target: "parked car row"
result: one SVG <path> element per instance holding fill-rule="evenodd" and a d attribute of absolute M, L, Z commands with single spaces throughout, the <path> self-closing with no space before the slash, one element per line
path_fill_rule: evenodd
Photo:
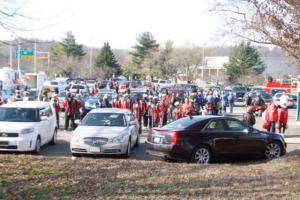
<path fill-rule="evenodd" d="M 234 118 L 221 116 L 196 116 L 192 117 L 186 117 L 178 120 L 159 128 L 150 129 L 147 136 L 146 145 L 146 152 L 152 155 L 161 157 L 167 159 L 173 159 L 206 164 L 223 155 L 242 155 L 247 154 L 262 155 L 269 159 L 276 158 L 285 154 L 286 150 L 286 144 L 283 137 L 279 134 L 266 132 L 255 129 Z M 122 155 L 130 158 L 131 149 L 140 145 L 139 123 L 130 110 L 125 109 L 105 108 L 94 109 L 85 116 L 73 133 L 70 144 L 70 150 L 74 156 L 83 154 L 110 155 Z M 39 153 L 41 146 L 48 143 L 55 144 L 57 140 L 57 128 L 55 116 L 55 111 L 51 103 L 45 102 L 31 101 L 33 102 L 15 102 L 6 104 L 0 107 L 0 151 L 19 151 L 23 152 L 30 151 L 35 153 Z"/>

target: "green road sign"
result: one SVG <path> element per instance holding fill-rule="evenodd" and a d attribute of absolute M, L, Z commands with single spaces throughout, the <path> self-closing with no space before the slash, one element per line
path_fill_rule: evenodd
<path fill-rule="evenodd" d="M 27 58 L 33 58 L 34 54 L 34 51 L 32 50 L 20 50 L 20 54 L 17 50 L 16 54 L 16 58 L 18 58 L 20 55 L 20 58 L 24 58 L 22 57 Z"/>

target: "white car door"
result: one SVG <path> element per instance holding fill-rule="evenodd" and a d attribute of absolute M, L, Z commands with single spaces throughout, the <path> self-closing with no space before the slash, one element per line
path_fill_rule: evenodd
<path fill-rule="evenodd" d="M 48 130 L 46 134 L 47 140 L 48 142 L 52 140 L 53 135 L 56 125 L 56 119 L 55 112 L 53 106 L 49 106 L 47 110 L 48 112 L 47 129 Z"/>
<path fill-rule="evenodd" d="M 40 107 L 40 113 L 39 113 L 41 121 L 39 122 L 38 131 L 39 136 L 40 134 L 41 140 L 41 144 L 45 144 L 46 143 L 48 138 L 47 139 L 47 135 L 48 119 L 46 109 L 47 109 L 46 107 L 42 107 L 41 109 Z"/>
<path fill-rule="evenodd" d="M 131 134 L 132 140 L 132 146 L 134 145 L 136 140 L 137 140 L 138 134 L 138 129 L 139 129 L 137 121 L 132 113 L 130 115 L 130 122 L 129 122 Z"/>

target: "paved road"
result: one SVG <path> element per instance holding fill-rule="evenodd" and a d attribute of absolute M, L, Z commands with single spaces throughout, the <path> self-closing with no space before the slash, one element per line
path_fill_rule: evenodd
<path fill-rule="evenodd" d="M 58 133 L 58 141 L 57 145 L 53 146 L 49 145 L 45 146 L 41 149 L 41 153 L 42 155 L 51 156 L 58 156 L 71 157 L 71 155 L 69 147 L 69 143 L 72 132 L 68 131 L 60 130 Z M 296 115 L 296 109 L 291 109 L 293 110 L 289 110 L 290 122 L 291 122 L 288 130 L 285 136 L 288 146 L 287 151 L 290 152 L 300 148 L 300 133 L 297 131 L 300 130 L 300 126 L 295 123 Z M 146 154 L 144 148 L 145 148 L 144 143 L 146 138 L 146 134 L 144 133 L 141 138 L 141 145 L 137 148 L 133 149 L 131 159 L 144 160 L 153 160 L 158 159 Z M 234 113 L 234 117 L 238 117 L 244 112 L 245 108 L 241 107 L 236 107 Z M 262 123 L 263 120 L 261 118 L 257 118 L 257 123 L 255 127 L 259 129 L 261 129 Z M 61 122 L 63 122 L 63 118 L 62 117 Z"/>

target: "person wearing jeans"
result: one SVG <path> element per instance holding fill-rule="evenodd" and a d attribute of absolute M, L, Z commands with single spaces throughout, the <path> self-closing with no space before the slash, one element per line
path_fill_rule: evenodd
<path fill-rule="evenodd" d="M 65 130 L 68 130 L 69 126 L 69 122 L 71 121 L 72 130 L 76 129 L 75 128 L 75 117 L 76 105 L 74 99 L 72 98 L 70 93 L 68 93 L 65 100 L 64 99 L 63 105 L 65 109 Z"/>

